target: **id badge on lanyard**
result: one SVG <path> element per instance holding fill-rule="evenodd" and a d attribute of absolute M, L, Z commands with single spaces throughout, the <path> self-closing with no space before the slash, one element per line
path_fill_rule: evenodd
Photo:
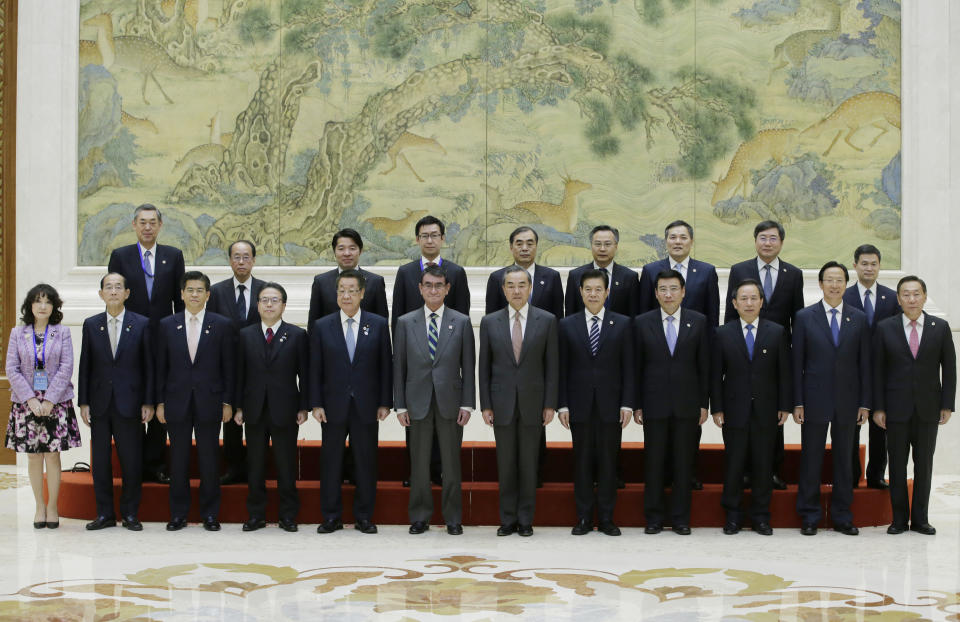
<path fill-rule="evenodd" d="M 33 389 L 36 391 L 46 391 L 48 387 L 48 377 L 45 370 L 45 351 L 47 340 L 49 325 L 45 329 L 43 342 L 41 351 L 38 358 L 36 351 L 36 335 L 34 332 L 34 342 L 35 360 L 33 380 Z"/>

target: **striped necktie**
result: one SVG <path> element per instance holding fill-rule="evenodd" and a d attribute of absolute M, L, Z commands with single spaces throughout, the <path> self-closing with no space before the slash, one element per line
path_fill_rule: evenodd
<path fill-rule="evenodd" d="M 437 322 L 438 314 L 432 311 L 429 317 L 430 319 L 428 335 L 428 347 L 431 361 L 435 360 L 438 341 L 438 329 Z"/>
<path fill-rule="evenodd" d="M 592 322 L 589 334 L 589 342 L 592 356 L 596 356 L 599 344 L 599 336 L 600 332 L 599 327 L 599 322 L 600 318 L 595 315 L 592 318 Z"/>

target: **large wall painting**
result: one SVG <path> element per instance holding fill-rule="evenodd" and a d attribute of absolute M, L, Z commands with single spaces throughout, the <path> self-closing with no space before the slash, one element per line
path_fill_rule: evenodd
<path fill-rule="evenodd" d="M 78 223 L 80 265 L 105 265 L 111 247 L 134 240 L 128 224 L 133 206 L 148 201 L 164 209 L 163 241 L 182 247 L 189 264 L 225 264 L 228 242 L 245 236 L 258 244 L 260 265 L 331 264 L 330 235 L 342 226 L 358 228 L 366 240 L 364 264 L 398 264 L 416 255 L 412 223 L 432 212 L 448 222 L 448 254 L 463 265 L 500 266 L 510 260 L 504 239 L 519 224 L 533 224 L 540 234 L 540 261 L 557 266 L 579 264 L 590 258 L 586 233 L 596 224 L 611 223 L 621 228 L 620 261 L 636 266 L 663 255 L 662 233 L 665 223 L 682 217 L 696 226 L 696 257 L 724 267 L 753 253 L 752 226 L 762 218 L 780 219 L 788 229 L 784 258 L 809 268 L 835 258 L 850 262 L 853 247 L 871 241 L 884 252 L 884 268 L 900 267 L 900 3 L 891 0 L 80 0 Z"/>

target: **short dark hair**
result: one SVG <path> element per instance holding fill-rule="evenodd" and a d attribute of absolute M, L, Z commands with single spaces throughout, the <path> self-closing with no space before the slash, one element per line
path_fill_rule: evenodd
<path fill-rule="evenodd" d="M 857 247 L 854 252 L 854 260 L 856 264 L 859 260 L 860 256 L 866 254 L 875 254 L 880 262 L 882 259 L 880 251 L 877 247 L 871 244 L 864 244 Z"/>
<path fill-rule="evenodd" d="M 734 287 L 733 294 L 732 298 L 736 299 L 740 289 L 744 286 L 748 285 L 757 287 L 761 301 L 765 302 L 765 298 L 762 286 L 758 280 L 750 278 L 748 278 L 741 281 Z"/>
<path fill-rule="evenodd" d="M 100 283 L 100 290 L 103 290 L 105 281 L 106 278 L 110 276 L 119 276 L 122 280 L 123 285 L 124 289 L 128 289 L 127 284 L 126 277 L 122 274 L 118 272 L 109 272 L 101 278 Z"/>
<path fill-rule="evenodd" d="M 145 203 L 136 207 L 133 216 L 133 220 L 135 221 L 140 213 L 144 211 L 152 211 L 156 212 L 159 223 L 163 223 L 161 211 L 153 204 Z"/>
<path fill-rule="evenodd" d="M 338 287 L 341 281 L 346 278 L 352 278 L 356 280 L 360 290 L 364 290 L 366 281 L 364 276 L 360 271 L 353 269 L 341 271 L 336 279 L 336 287 Z"/>
<path fill-rule="evenodd" d="M 333 236 L 331 243 L 331 247 L 335 252 L 339 239 L 345 237 L 350 239 L 354 242 L 362 252 L 363 246 L 363 242 L 360 233 L 351 228 L 345 228 L 336 232 Z"/>
<path fill-rule="evenodd" d="M 418 220 L 415 226 L 415 235 L 419 235 L 421 227 L 427 225 L 439 225 L 441 236 L 445 236 L 445 227 L 443 222 L 437 218 L 431 215 L 426 215 Z"/>
<path fill-rule="evenodd" d="M 849 276 L 848 269 L 842 264 L 836 261 L 832 260 L 825 263 L 821 268 L 818 274 L 818 281 L 821 282 L 823 281 L 824 274 L 826 270 L 833 268 L 838 268 L 842 270 L 845 278 L 845 282 L 849 282 Z"/>
<path fill-rule="evenodd" d="M 678 279 L 680 282 L 681 287 L 685 287 L 685 280 L 681 273 L 674 269 L 666 269 L 657 274 L 654 285 L 657 289 L 661 280 Z"/>
<path fill-rule="evenodd" d="M 664 237 L 666 238 L 670 229 L 682 226 L 686 228 L 691 239 L 694 239 L 694 231 L 692 225 L 683 220 L 675 220 L 666 226 L 664 230 Z"/>
<path fill-rule="evenodd" d="M 430 275 L 436 277 L 442 277 L 445 283 L 449 282 L 447 278 L 445 270 L 441 266 L 437 265 L 427 265 L 421 273 L 420 283 L 423 283 L 423 279 L 425 275 Z"/>
<path fill-rule="evenodd" d="M 509 238 L 509 242 L 511 246 L 514 241 L 515 237 L 521 233 L 528 232 L 532 232 L 537 243 L 539 242 L 539 237 L 536 231 L 532 227 L 525 225 L 518 227 L 510 234 Z"/>
<path fill-rule="evenodd" d="M 261 288 L 261 292 L 266 289 L 274 289 L 280 292 L 282 301 L 285 305 L 287 302 L 287 293 L 283 286 L 276 282 L 265 282 Z"/>
<path fill-rule="evenodd" d="M 898 295 L 899 295 L 901 286 L 908 282 L 916 282 L 920 283 L 923 293 L 926 294 L 927 292 L 927 287 L 925 281 L 919 277 L 915 275 L 909 275 L 901 278 L 898 282 L 896 289 Z"/>
<path fill-rule="evenodd" d="M 211 285 L 209 277 L 205 274 L 199 271 L 188 271 L 181 277 L 180 284 L 180 291 L 184 290 L 188 281 L 195 280 L 199 280 L 203 282 L 207 291 L 209 291 Z"/>
<path fill-rule="evenodd" d="M 53 307 L 48 323 L 53 325 L 58 324 L 62 321 L 63 315 L 61 310 L 63 302 L 55 288 L 43 282 L 32 287 L 27 293 L 20 309 L 21 313 L 21 321 L 26 325 L 31 325 L 35 323 L 35 317 L 32 311 L 32 304 L 42 297 L 46 297 Z"/>
<path fill-rule="evenodd" d="M 501 287 L 503 287 L 509 274 L 519 272 L 524 274 L 528 282 L 532 284 L 529 272 L 523 268 L 518 265 L 514 264 L 505 268 L 501 281 Z"/>
<path fill-rule="evenodd" d="M 777 229 L 781 241 L 785 239 L 785 231 L 783 227 L 779 222 L 770 220 L 764 220 L 756 225 L 754 232 L 754 238 L 756 239 L 762 231 L 765 231 L 771 229 Z"/>
<path fill-rule="evenodd" d="M 609 275 L 606 270 L 591 268 L 584 271 L 580 279 L 579 287 L 582 289 L 584 282 L 589 279 L 602 279 L 605 289 L 609 289 Z"/>
<path fill-rule="evenodd" d="M 228 257 L 232 255 L 232 250 L 234 246 L 239 243 L 243 243 L 248 245 L 250 247 L 252 255 L 255 259 L 257 253 L 255 244 L 251 241 L 244 239 L 240 239 L 242 240 L 237 240 L 230 244 L 228 248 Z"/>
<path fill-rule="evenodd" d="M 607 225 L 597 225 L 591 229 L 589 236 L 589 240 L 592 242 L 594 235 L 598 232 L 605 231 L 609 231 L 613 233 L 616 241 L 618 244 L 620 235 L 618 229 Z"/>

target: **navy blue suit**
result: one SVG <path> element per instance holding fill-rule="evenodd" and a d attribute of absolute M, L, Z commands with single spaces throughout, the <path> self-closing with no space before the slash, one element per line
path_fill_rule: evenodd
<path fill-rule="evenodd" d="M 172 519 L 186 518 L 190 505 L 189 467 L 192 434 L 196 437 L 197 459 L 200 472 L 199 506 L 201 518 L 217 518 L 220 501 L 219 466 L 219 435 L 223 404 L 232 404 L 234 395 L 235 361 L 235 337 L 231 321 L 226 317 L 207 311 L 203 316 L 195 359 L 191 363 L 187 340 L 188 329 L 184 311 L 161 320 L 158 333 L 156 401 L 163 404 L 170 438 L 171 469 L 170 502 Z"/>
<path fill-rule="evenodd" d="M 378 407 L 392 407 L 392 356 L 387 320 L 380 316 L 361 309 L 359 313 L 354 359 L 350 361 L 339 312 L 330 314 L 315 321 L 310 337 L 310 400 L 313 407 L 325 409 L 326 423 L 322 424 L 323 445 L 322 460 L 322 490 L 321 509 L 326 521 L 340 520 L 342 515 L 341 474 L 345 438 L 348 432 L 354 457 L 356 490 L 354 501 L 354 520 L 371 520 L 374 510 L 377 477 Z"/>
<path fill-rule="evenodd" d="M 718 278 L 716 268 L 711 264 L 690 258 L 685 279 L 685 294 L 681 306 L 698 312 L 705 315 L 712 332 L 719 324 L 720 303 L 719 298 Z M 640 314 L 660 307 L 655 295 L 655 278 L 663 270 L 673 269 L 670 257 L 644 265 L 640 277 Z"/>
<path fill-rule="evenodd" d="M 141 471 L 143 427 L 141 421 L 141 406 L 154 404 L 154 362 L 148 319 L 131 311 L 125 311 L 122 324 L 118 328 L 116 357 L 111 351 L 107 312 L 88 317 L 82 326 L 82 341 L 78 373 L 78 405 L 90 407 L 91 423 L 91 462 L 98 516 L 114 518 L 111 438 L 115 440 L 122 471 L 123 484 L 119 507 L 121 517 L 137 517 L 141 495 Z"/>
<path fill-rule="evenodd" d="M 638 275 L 634 270 L 613 261 L 613 273 L 609 285 L 609 297 L 605 307 L 609 310 L 632 318 L 640 314 L 640 293 Z M 580 282 L 584 272 L 594 268 L 594 262 L 573 269 L 569 272 L 567 281 L 565 297 L 565 315 L 572 315 L 577 312 L 583 310 L 584 306 L 580 292 Z"/>
<path fill-rule="evenodd" d="M 419 285 L 422 271 L 421 262 L 422 257 L 399 267 L 393 288 L 391 329 L 395 330 L 398 319 L 409 312 L 423 307 L 424 301 L 419 291 Z M 445 299 L 444 304 L 469 317 L 470 313 L 470 294 L 467 277 L 463 268 L 455 263 L 445 258 L 439 257 L 440 261 L 439 266 L 445 273 L 447 281 L 450 285 L 450 290 Z"/>
<path fill-rule="evenodd" d="M 307 328 L 309 332 L 317 319 L 338 311 L 336 288 L 336 279 L 340 272 L 338 268 L 334 268 L 326 272 L 316 275 L 312 283 Z M 388 318 L 388 312 L 384 278 L 379 275 L 358 267 L 357 271 L 361 273 L 365 280 L 364 296 L 360 303 L 361 309 Z"/>
<path fill-rule="evenodd" d="M 553 314 L 557 317 L 558 321 L 564 317 L 564 305 L 562 284 L 559 272 L 553 269 L 539 264 L 535 264 L 530 304 Z M 496 270 L 489 275 L 486 292 L 485 303 L 485 314 L 489 314 L 507 307 L 508 303 L 503 293 L 502 281 L 507 267 Z"/>
<path fill-rule="evenodd" d="M 802 448 L 797 503 L 797 510 L 804 524 L 818 524 L 821 518 L 820 495 L 820 478 L 828 426 L 831 436 L 833 463 L 833 486 L 830 511 L 834 525 L 851 524 L 853 519 L 850 509 L 853 482 L 849 468 L 852 448 L 852 436 L 856 428 L 859 408 L 871 408 L 870 332 L 864 313 L 845 304 L 837 316 L 839 327 L 839 345 L 834 345 L 829 321 L 822 302 L 818 302 L 801 310 L 795 317 L 792 345 L 794 384 L 794 404 L 804 408 L 804 422 L 801 429 Z"/>

